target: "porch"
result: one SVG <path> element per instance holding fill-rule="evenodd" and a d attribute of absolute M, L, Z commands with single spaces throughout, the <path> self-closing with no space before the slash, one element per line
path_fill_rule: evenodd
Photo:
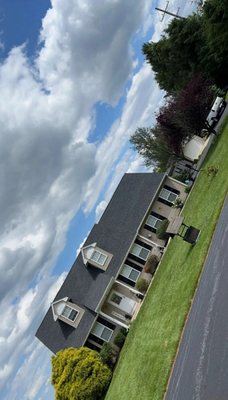
<path fill-rule="evenodd" d="M 106 300 L 101 309 L 101 315 L 105 316 L 114 322 L 118 323 L 121 326 L 128 328 L 132 320 L 134 320 L 140 308 L 141 303 L 143 298 L 142 294 L 133 288 L 131 288 L 124 284 L 120 282 L 116 281 L 112 287 L 106 299 Z"/>

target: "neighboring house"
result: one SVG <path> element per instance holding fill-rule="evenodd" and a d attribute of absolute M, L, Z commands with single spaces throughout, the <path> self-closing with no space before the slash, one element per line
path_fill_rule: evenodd
<path fill-rule="evenodd" d="M 183 147 L 183 158 L 176 161 L 168 171 L 168 175 L 178 180 L 182 181 L 191 186 L 197 175 L 199 167 L 202 163 L 202 161 L 212 142 L 211 140 L 211 136 L 206 135 L 202 137 L 195 135 L 188 141 L 187 141 Z"/>
<path fill-rule="evenodd" d="M 194 135 L 185 145 L 183 149 L 183 153 L 186 160 L 193 161 L 193 162 L 199 159 L 205 147 L 206 147 L 209 140 L 209 137 L 205 137 L 203 138 L 196 135 Z"/>
<path fill-rule="evenodd" d="M 146 274 L 143 270 L 144 265 L 150 254 L 160 255 L 167 241 L 157 239 L 156 230 L 162 220 L 169 217 L 173 211 L 173 204 L 178 196 L 183 202 L 186 198 L 185 185 L 164 174 L 150 173 L 137 173 L 133 174 L 125 174 L 110 201 L 99 222 L 95 224 L 69 273 L 51 305 L 38 330 L 36 336 L 54 353 L 64 348 L 87 346 L 94 349 L 99 350 L 104 342 L 112 341 L 120 327 L 128 328 L 131 321 L 137 315 L 143 295 L 134 287 L 139 277 Z"/>

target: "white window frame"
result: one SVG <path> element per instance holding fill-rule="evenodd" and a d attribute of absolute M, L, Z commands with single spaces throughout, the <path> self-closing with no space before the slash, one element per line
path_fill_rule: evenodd
<path fill-rule="evenodd" d="M 147 225 L 153 228 L 153 229 L 157 229 L 158 227 L 156 225 L 158 221 L 161 222 L 162 222 L 162 220 L 153 215 L 150 214 L 147 219 L 146 224 Z M 150 217 L 151 217 L 156 220 L 154 224 L 151 224 L 149 221 Z"/>
<path fill-rule="evenodd" d="M 136 282 L 138 278 L 140 274 L 140 271 L 139 271 L 132 267 L 127 264 L 124 264 L 121 270 L 120 275 L 132 281 L 132 282 Z M 136 271 L 138 274 L 137 278 L 136 279 L 136 280 L 135 280 L 131 278 L 130 279 L 130 275 L 132 271 Z M 123 274 L 124 267 L 125 268 L 127 267 L 129 269 L 130 269 L 129 275 L 127 276 Z"/>
<path fill-rule="evenodd" d="M 99 250 L 98 250 L 95 248 L 90 258 L 91 261 L 96 263 L 102 266 L 104 266 L 104 265 L 106 261 L 108 256 Z M 97 260 L 93 259 L 93 257 L 95 253 L 98 253 L 98 257 Z M 101 263 L 100 259 L 103 258 L 103 260 Z"/>
<path fill-rule="evenodd" d="M 164 188 L 162 188 L 160 194 L 159 192 L 159 197 L 164 200 L 167 201 L 172 204 L 175 202 L 178 197 L 178 194 L 177 194 L 173 192 L 168 189 Z M 175 195 L 175 199 L 173 200 L 171 200 L 169 199 L 170 195 Z M 168 192 L 166 196 L 164 193 L 164 192 Z"/>
<path fill-rule="evenodd" d="M 70 321 L 73 322 L 75 322 L 79 314 L 79 311 L 67 304 L 66 304 L 63 309 L 61 313 L 61 317 L 65 318 Z M 74 319 L 69 318 L 70 314 L 72 311 L 72 310 L 76 312 L 76 315 Z M 66 314 L 65 316 L 64 311 L 68 310 L 66 309 L 69 309 L 69 312 L 67 316 Z"/>
<path fill-rule="evenodd" d="M 135 256 L 145 261 L 146 261 L 149 255 L 150 252 L 151 251 L 146 248 L 136 243 L 135 242 L 131 248 L 130 253 Z M 145 258 L 144 259 L 141 255 L 140 257 L 140 251 L 139 254 L 134 254 L 132 251 L 134 247 L 136 248 L 140 248 L 141 250 L 143 249 L 147 251 L 148 251 L 147 257 Z"/>
<path fill-rule="evenodd" d="M 112 336 L 113 332 L 114 331 L 110 328 L 106 326 L 99 322 L 96 322 L 91 332 L 91 334 L 92 334 L 97 337 L 106 342 L 109 342 Z M 108 340 L 104 339 L 102 336 L 102 334 L 103 333 L 106 328 L 109 332 L 110 330 L 110 335 Z M 101 333 L 101 335 L 99 335 L 95 333 L 94 332 L 95 329 L 97 325 L 98 325 L 103 328 L 103 329 Z"/>

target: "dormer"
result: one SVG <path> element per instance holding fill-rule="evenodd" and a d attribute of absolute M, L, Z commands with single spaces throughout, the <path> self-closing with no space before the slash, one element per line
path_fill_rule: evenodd
<path fill-rule="evenodd" d="M 55 321 L 60 320 L 76 328 L 78 325 L 84 313 L 84 310 L 80 307 L 70 301 L 68 297 L 66 297 L 59 300 L 53 302 L 51 305 L 53 316 L 53 317 Z"/>
<path fill-rule="evenodd" d="M 104 271 L 106 271 L 112 257 L 112 254 L 111 254 L 104 250 L 98 247 L 96 243 L 93 243 L 93 244 L 86 246 L 81 249 L 82 256 L 84 264 L 86 265 L 90 264 Z"/>

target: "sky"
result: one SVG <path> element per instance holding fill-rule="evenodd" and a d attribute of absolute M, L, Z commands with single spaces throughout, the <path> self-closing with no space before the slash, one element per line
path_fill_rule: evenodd
<path fill-rule="evenodd" d="M 168 22 L 168 16 L 161 23 L 161 15 L 155 11 L 155 6 L 165 6 L 165 1 L 137 0 L 105 0 L 101 1 L 77 0 L 0 0 L 0 180 L 1 184 L 0 205 L 0 302 L 1 317 L 0 334 L 0 400 L 52 400 L 54 396 L 50 380 L 51 369 L 50 362 L 51 353 L 35 337 L 35 333 L 56 293 L 64 280 L 76 257 L 78 251 L 93 225 L 100 217 L 124 173 L 146 171 L 142 161 L 129 145 L 129 137 L 139 127 L 153 125 L 156 113 L 162 103 L 164 94 L 159 90 L 150 67 L 144 61 L 141 51 L 142 44 L 149 40 L 157 41 Z M 183 0 L 170 0 L 170 11 L 176 11 L 180 6 L 180 14 L 186 15 L 193 11 L 194 3 Z"/>

